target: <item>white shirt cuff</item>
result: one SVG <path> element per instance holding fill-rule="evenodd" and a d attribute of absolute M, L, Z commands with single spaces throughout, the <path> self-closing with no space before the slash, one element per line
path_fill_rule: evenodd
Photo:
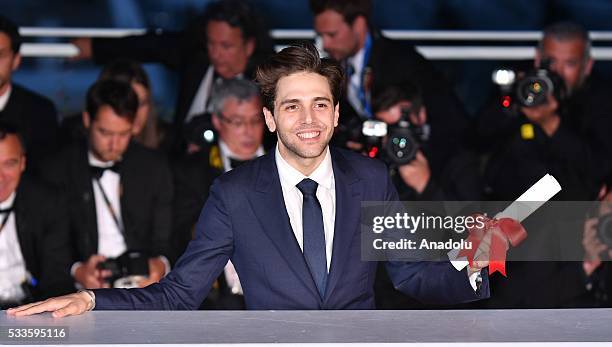
<path fill-rule="evenodd" d="M 470 284 L 474 291 L 477 291 L 477 283 L 476 283 L 478 278 L 481 277 L 481 271 L 479 270 L 480 271 L 475 272 L 469 276 L 469 280 Z"/>
<path fill-rule="evenodd" d="M 161 255 L 157 257 L 164 263 L 165 267 L 165 271 L 164 278 L 171 270 L 171 266 L 169 261 L 165 256 Z"/>

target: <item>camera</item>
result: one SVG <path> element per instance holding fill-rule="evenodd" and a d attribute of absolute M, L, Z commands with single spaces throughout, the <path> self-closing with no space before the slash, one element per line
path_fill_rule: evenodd
<path fill-rule="evenodd" d="M 138 287 L 138 283 L 143 279 L 149 275 L 148 255 L 139 251 L 128 251 L 116 258 L 110 258 L 103 262 L 101 262 L 96 266 L 100 270 L 108 270 L 111 272 L 111 276 L 106 280 L 115 288 L 133 288 Z"/>
<path fill-rule="evenodd" d="M 612 248 L 612 213 L 607 213 L 609 214 L 605 214 L 599 218 L 597 226 L 597 236 L 601 242 L 605 244 L 610 248 Z"/>
<path fill-rule="evenodd" d="M 395 124 L 389 125 L 381 121 L 368 120 L 363 123 L 362 132 L 370 146 L 368 149 L 368 156 L 380 158 L 390 166 L 399 166 L 407 164 L 414 160 L 417 152 L 423 143 L 429 140 L 430 134 L 430 124 L 416 125 L 411 122 L 409 117 L 413 108 L 401 108 L 401 119 Z"/>
<path fill-rule="evenodd" d="M 516 111 L 517 107 L 535 107 L 546 103 L 548 95 L 552 95 L 560 102 L 564 101 L 567 95 L 565 84 L 561 76 L 549 69 L 549 62 L 543 61 L 540 68 L 534 69 L 525 73 L 520 73 L 513 70 L 499 69 L 494 71 L 492 77 L 494 83 L 500 87 L 502 93 L 501 102 L 502 107 L 511 111 Z"/>

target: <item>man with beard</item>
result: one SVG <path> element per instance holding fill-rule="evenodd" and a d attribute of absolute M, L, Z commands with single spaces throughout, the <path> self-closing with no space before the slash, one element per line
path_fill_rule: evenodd
<path fill-rule="evenodd" d="M 241 279 L 247 308 L 261 310 L 374 309 L 373 283 L 378 262 L 361 261 L 360 227 L 361 201 L 396 201 L 398 196 L 388 176 L 385 165 L 356 153 L 328 146 L 339 117 L 339 101 L 343 77 L 341 67 L 329 59 L 321 59 L 314 45 L 287 47 L 258 68 L 257 80 L 262 90 L 265 120 L 269 130 L 277 133 L 278 143 L 274 151 L 239 167 L 220 177 L 215 181 L 196 227 L 196 236 L 171 272 L 161 281 L 146 288 L 129 290 L 109 289 L 86 291 L 10 310 L 8 314 L 20 316 L 54 310 L 53 317 L 79 314 L 94 308 L 103 310 L 132 309 L 193 309 L 197 307 L 229 259 L 233 262 Z M 488 296 L 488 279 L 484 270 L 480 289 L 474 281 L 488 263 L 488 250 L 486 246 L 482 258 L 477 259 L 466 271 L 458 271 L 448 262 L 388 262 L 388 270 L 397 288 L 423 301 L 451 303 L 477 300 Z"/>

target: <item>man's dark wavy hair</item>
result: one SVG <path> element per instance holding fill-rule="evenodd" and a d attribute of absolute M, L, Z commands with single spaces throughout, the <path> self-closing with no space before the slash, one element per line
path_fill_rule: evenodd
<path fill-rule="evenodd" d="M 341 97 L 343 82 L 343 70 L 338 63 L 328 58 L 320 58 L 319 52 L 312 43 L 305 43 L 301 45 L 290 46 L 275 54 L 257 68 L 256 76 L 256 80 L 260 87 L 264 106 L 273 113 L 277 85 L 278 81 L 283 77 L 300 72 L 309 72 L 316 73 L 323 76 L 327 79 L 332 94 L 334 106 L 336 105 Z"/>

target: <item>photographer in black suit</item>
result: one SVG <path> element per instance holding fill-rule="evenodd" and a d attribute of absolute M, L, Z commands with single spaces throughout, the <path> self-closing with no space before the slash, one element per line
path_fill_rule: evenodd
<path fill-rule="evenodd" d="M 21 61 L 20 48 L 22 40 L 16 25 L 6 18 L 0 16 L 0 119 L 17 127 L 22 135 L 28 150 L 28 171 L 36 172 L 40 163 L 47 155 L 52 153 L 57 149 L 59 128 L 56 110 L 52 102 L 48 99 L 12 82 L 12 73 L 19 68 Z"/>
<path fill-rule="evenodd" d="M 392 181 L 398 192 L 400 199 L 406 201 L 479 201 L 482 196 L 481 178 L 478 172 L 478 160 L 474 154 L 462 148 L 452 148 L 452 155 L 443 160 L 439 154 L 448 152 L 447 144 L 436 139 L 431 142 L 430 134 L 439 130 L 444 124 L 428 116 L 427 108 L 423 105 L 421 91 L 415 84 L 407 83 L 400 86 L 389 86 L 375 96 L 373 107 L 375 118 L 387 124 L 387 135 L 375 145 L 382 159 L 388 164 Z M 403 295 L 394 289 L 384 267 L 379 265 L 375 285 L 377 307 L 383 309 L 403 309 L 428 307 Z M 407 141 L 404 146 L 393 145 L 394 139 Z"/>
<path fill-rule="evenodd" d="M 385 122 L 388 127 L 388 134 L 381 151 L 382 157 L 391 168 L 391 175 L 401 200 L 441 201 L 446 200 L 467 200 L 476 201 L 481 199 L 482 192 L 481 179 L 478 172 L 478 161 L 475 155 L 461 147 L 451 147 L 445 142 L 436 137 L 430 135 L 439 131 L 446 126 L 443 121 L 429 116 L 427 107 L 423 104 L 423 100 L 420 89 L 415 84 L 406 83 L 400 86 L 391 86 L 386 88 L 375 97 L 373 107 L 376 119 Z M 408 144 L 402 151 L 403 156 L 399 157 L 389 152 L 389 137 L 405 138 L 409 139 Z"/>
<path fill-rule="evenodd" d="M 362 120 L 373 118 L 372 102 L 376 95 L 387 87 L 407 83 L 415 83 L 421 87 L 423 102 L 430 116 L 443 122 L 445 126 L 439 128 L 432 135 L 447 143 L 449 149 L 462 144 L 464 140 L 463 136 L 467 125 L 467 118 L 463 106 L 453 91 L 450 84 L 432 64 L 416 51 L 413 46 L 386 38 L 376 29 L 371 21 L 371 0 L 310 0 L 310 6 L 314 16 L 314 28 L 321 37 L 325 51 L 332 57 L 343 64 L 346 71 L 346 89 L 340 105 L 343 112 L 333 141 L 339 145 L 361 150 L 360 135 Z"/>
<path fill-rule="evenodd" d="M 71 292 L 74 288 L 69 273 L 71 261 L 69 232 L 66 208 L 57 191 L 23 175 L 26 165 L 26 152 L 20 135 L 13 126 L 4 122 L 0 122 L 0 310 L 21 304 Z"/>
<path fill-rule="evenodd" d="M 555 85 L 554 92 L 547 92 L 538 99 L 533 98 L 533 104 L 523 106 L 516 95 L 505 101 L 498 95 L 494 95 L 489 104 L 478 114 L 475 137 L 490 154 L 485 176 L 489 198 L 499 200 L 513 200 L 547 172 L 555 176 L 563 188 L 557 198 L 564 200 L 591 200 L 596 198 L 605 177 L 611 172 L 612 140 L 609 134 L 612 129 L 612 103 L 610 97 L 612 89 L 592 73 L 594 62 L 590 54 L 591 45 L 587 31 L 579 25 L 571 22 L 560 22 L 545 28 L 532 66 L 549 76 Z M 521 74 L 513 85 L 518 87 Z"/>
<path fill-rule="evenodd" d="M 519 90 L 518 85 L 525 84 L 526 97 L 520 98 L 516 92 L 508 100 L 498 95 L 478 115 L 476 128 L 481 147 L 486 148 L 489 156 L 485 171 L 486 196 L 493 200 L 513 200 L 546 174 L 552 174 L 563 187 L 554 200 L 571 201 L 595 200 L 605 177 L 610 171 L 610 159 L 612 155 L 612 144 L 610 140 L 612 105 L 610 98 L 612 91 L 592 74 L 594 62 L 590 52 L 591 45 L 587 31 L 577 23 L 559 22 L 545 28 L 531 68 L 527 68 L 525 76 L 538 77 L 546 76 L 553 88 L 541 78 L 530 80 L 518 74 L 513 89 Z M 585 275 L 580 261 L 509 261 L 507 265 L 508 278 L 492 277 L 491 285 L 496 294 L 486 303 L 489 308 L 553 308 L 581 304 L 573 302 L 584 289 Z M 559 229 L 553 222 L 564 216 L 542 209 L 524 223 L 526 229 L 532 231 L 526 241 L 513 252 L 527 253 L 538 245 L 537 240 L 572 239 L 574 235 L 565 234 L 559 239 Z M 538 249 L 538 253 L 557 252 L 555 241 L 543 249 Z M 551 221 L 547 226 L 532 227 L 538 219 Z M 582 226 L 576 226 L 576 234 L 580 234 Z M 557 259 L 543 256 L 539 260 Z M 580 240 L 576 237 L 575 243 L 578 248 Z"/>
<path fill-rule="evenodd" d="M 88 142 L 67 147 L 45 165 L 45 177 L 62 189 L 70 204 L 70 218 L 77 257 L 71 271 L 76 281 L 86 288 L 99 288 L 111 285 L 108 279 L 112 275 L 111 271 L 99 269 L 99 265 L 130 251 L 140 251 L 141 257 L 148 266 L 148 276 L 136 284 L 142 286 L 158 281 L 169 271 L 169 239 L 171 227 L 171 209 L 173 190 L 170 170 L 163 156 L 132 141 L 132 128 L 138 104 L 138 98 L 129 83 L 111 80 L 97 81 L 88 91 L 86 109 L 83 113 L 83 123 L 88 132 Z"/>

